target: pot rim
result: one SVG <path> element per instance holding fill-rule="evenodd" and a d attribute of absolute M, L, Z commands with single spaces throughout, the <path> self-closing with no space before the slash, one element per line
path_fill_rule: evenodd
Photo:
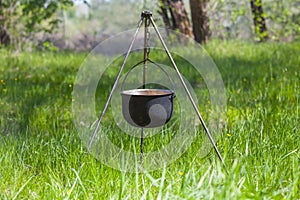
<path fill-rule="evenodd" d="M 120 95 L 131 96 L 149 97 L 157 96 L 155 97 L 164 96 L 174 95 L 174 91 L 173 90 L 159 89 L 132 89 L 130 90 L 126 90 L 119 92 L 122 94 Z"/>

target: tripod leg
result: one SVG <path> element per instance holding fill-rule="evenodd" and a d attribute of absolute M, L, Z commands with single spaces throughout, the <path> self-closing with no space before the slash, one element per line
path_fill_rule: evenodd
<path fill-rule="evenodd" d="M 228 171 L 224 161 L 208 129 L 192 97 L 185 83 L 183 78 L 176 65 L 160 33 L 152 17 L 150 15 L 150 20 L 163 46 L 171 63 L 177 74 L 191 103 L 207 135 L 218 157 L 222 163 L 228 175 Z"/>
<path fill-rule="evenodd" d="M 140 152 L 140 160 L 142 163 L 143 159 L 144 147 L 144 128 L 142 128 L 141 131 L 141 137 Z"/>
<path fill-rule="evenodd" d="M 120 78 L 122 72 L 124 68 L 124 67 L 129 55 L 132 48 L 135 40 L 136 40 L 137 35 L 142 24 L 144 19 L 144 17 L 142 16 L 139 22 L 135 33 L 131 43 L 123 61 L 123 62 L 118 73 L 115 81 L 110 93 L 103 110 L 100 116 L 96 126 L 94 130 L 93 134 L 89 142 L 87 150 L 90 151 L 91 146 L 95 137 L 100 126 L 100 124 L 104 115 L 106 111 L 113 94 L 113 93 L 115 90 L 118 82 Z"/>

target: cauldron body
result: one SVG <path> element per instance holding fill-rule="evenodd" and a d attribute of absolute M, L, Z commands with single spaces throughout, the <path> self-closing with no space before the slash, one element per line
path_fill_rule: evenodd
<path fill-rule="evenodd" d="M 175 95 L 174 91 L 170 90 L 154 89 L 134 89 L 132 90 L 126 90 L 121 92 L 122 100 L 122 112 L 125 119 L 129 124 L 136 127 L 151 128 L 162 126 L 170 120 L 173 113 L 173 108 L 174 104 L 173 103 Z"/>

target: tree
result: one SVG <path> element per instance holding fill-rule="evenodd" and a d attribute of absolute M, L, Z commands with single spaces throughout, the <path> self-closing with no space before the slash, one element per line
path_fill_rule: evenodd
<path fill-rule="evenodd" d="M 0 0 L 0 42 L 3 44 L 7 44 L 11 41 L 15 43 L 22 42 L 26 43 L 30 40 L 36 40 L 35 33 L 52 33 L 61 21 L 56 14 L 59 9 L 64 9 L 68 7 L 73 5 L 73 0 L 60 0 L 52 1 L 44 0 L 34 1 L 4 0 Z"/>
<path fill-rule="evenodd" d="M 192 17 L 193 31 L 195 38 L 196 41 L 200 43 L 207 43 L 211 34 L 209 23 L 209 18 L 207 10 L 207 4 L 209 0 L 190 0 L 191 15 Z"/>
<path fill-rule="evenodd" d="M 193 38 L 194 37 L 189 19 L 183 2 L 182 0 L 159 0 L 159 2 L 161 10 L 161 14 L 163 17 L 164 22 L 166 26 L 167 27 L 172 29 L 173 30 L 179 30 L 179 32 L 183 34 Z M 171 17 L 171 19 L 169 18 L 169 14 Z M 170 15 L 168 12 L 169 11 Z"/>
<path fill-rule="evenodd" d="M 253 18 L 253 20 L 255 32 L 259 39 L 259 41 L 264 41 L 268 39 L 268 33 L 265 20 L 264 14 L 262 6 L 262 0 L 251 0 L 250 2 Z"/>
<path fill-rule="evenodd" d="M 4 21 L 5 21 L 3 13 L 3 9 L 2 0 L 0 0 L 0 44 L 9 45 L 10 43 L 10 37 L 6 30 L 4 26 Z"/>

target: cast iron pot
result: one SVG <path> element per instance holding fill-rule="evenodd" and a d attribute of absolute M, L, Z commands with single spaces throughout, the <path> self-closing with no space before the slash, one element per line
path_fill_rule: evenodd
<path fill-rule="evenodd" d="M 174 91 L 170 90 L 156 89 L 135 89 L 131 90 L 126 90 L 121 92 L 122 100 L 122 112 L 125 119 L 130 125 L 137 127 L 152 128 L 162 126 L 167 123 L 170 119 L 173 113 L 173 103 L 175 95 Z"/>

